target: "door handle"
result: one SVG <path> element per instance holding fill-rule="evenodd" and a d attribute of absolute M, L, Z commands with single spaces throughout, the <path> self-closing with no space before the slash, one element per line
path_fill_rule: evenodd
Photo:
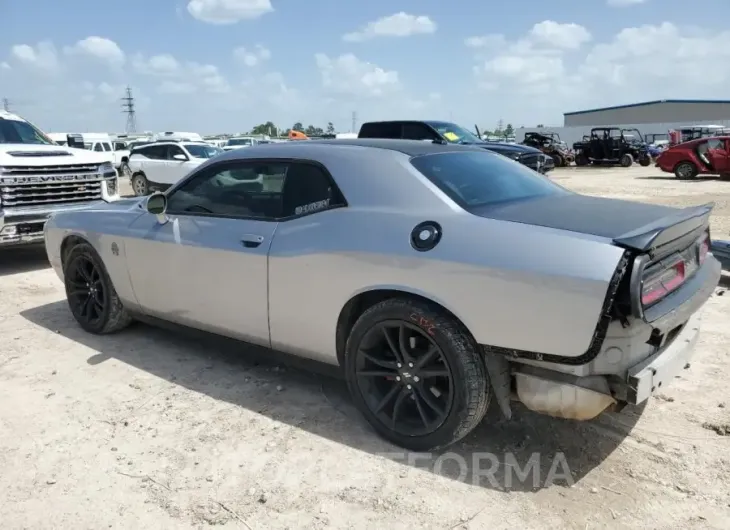
<path fill-rule="evenodd" d="M 242 236 L 241 242 L 245 248 L 255 248 L 261 245 L 265 237 L 259 235 L 251 234 L 246 234 Z"/>

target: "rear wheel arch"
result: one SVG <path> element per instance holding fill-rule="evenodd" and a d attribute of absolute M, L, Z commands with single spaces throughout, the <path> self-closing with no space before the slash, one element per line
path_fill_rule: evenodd
<path fill-rule="evenodd" d="M 379 303 L 389 299 L 408 299 L 427 304 L 440 311 L 459 322 L 467 332 L 471 333 L 461 319 L 444 305 L 422 294 L 404 289 L 380 288 L 375 288 L 354 295 L 343 307 L 338 317 L 336 329 L 336 346 L 337 358 L 340 366 L 344 366 L 346 343 L 352 329 L 358 319 L 365 311 Z"/>

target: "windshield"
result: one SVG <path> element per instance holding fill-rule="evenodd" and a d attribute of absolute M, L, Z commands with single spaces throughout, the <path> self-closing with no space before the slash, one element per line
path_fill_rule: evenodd
<path fill-rule="evenodd" d="M 558 194 L 565 194 L 570 192 L 552 182 L 546 177 L 515 161 L 486 151 L 471 151 L 443 153 L 417 156 L 411 159 L 412 165 L 464 209 Z"/>
<path fill-rule="evenodd" d="M 227 145 L 229 146 L 246 145 L 250 145 L 252 144 L 252 140 L 248 138 L 244 138 L 242 139 L 229 139 Z"/>
<path fill-rule="evenodd" d="M 184 146 L 193 158 L 197 158 L 208 159 L 213 157 L 223 152 L 223 150 L 217 147 L 209 145 L 195 144 L 188 144 Z"/>
<path fill-rule="evenodd" d="M 483 141 L 474 134 L 460 126 L 453 123 L 445 122 L 425 122 L 432 127 L 450 143 L 466 144 L 483 143 Z"/>
<path fill-rule="evenodd" d="M 9 144 L 25 144 L 48 145 L 54 145 L 56 144 L 41 132 L 28 122 L 23 121 L 6 119 L 0 118 L 0 143 Z"/>

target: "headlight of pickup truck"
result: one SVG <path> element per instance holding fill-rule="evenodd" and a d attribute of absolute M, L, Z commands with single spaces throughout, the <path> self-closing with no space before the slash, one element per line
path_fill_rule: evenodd
<path fill-rule="evenodd" d="M 116 172 L 113 166 L 109 161 L 100 165 L 98 169 L 99 173 L 100 173 L 106 178 L 112 177 L 116 177 Z"/>

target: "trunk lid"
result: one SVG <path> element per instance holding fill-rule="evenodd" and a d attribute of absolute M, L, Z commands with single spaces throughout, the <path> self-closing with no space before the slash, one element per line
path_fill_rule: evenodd
<path fill-rule="evenodd" d="M 659 247 L 690 234 L 698 232 L 709 224 L 709 217 L 714 204 L 679 209 L 671 207 L 568 193 L 503 204 L 490 205 L 474 208 L 470 213 L 491 219 L 522 223 L 597 236 L 611 240 L 617 246 L 640 253 L 650 253 Z"/>

